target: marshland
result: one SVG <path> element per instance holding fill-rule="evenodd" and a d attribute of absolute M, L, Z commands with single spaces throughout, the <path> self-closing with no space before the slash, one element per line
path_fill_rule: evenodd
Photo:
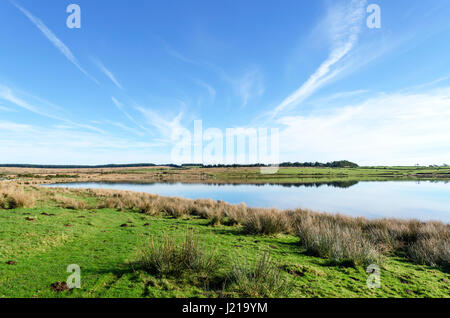
<path fill-rule="evenodd" d="M 98 188 L 87 189 L 56 187 L 50 185 L 71 182 L 136 182 L 140 183 L 183 182 L 214 184 L 244 183 L 249 184 L 274 183 L 288 185 L 364 181 L 444 181 L 450 172 L 448 168 L 413 167 L 343 168 L 281 168 L 275 176 L 260 175 L 257 168 L 182 168 L 166 167 L 62 169 L 4 167 L 0 169 L 2 180 L 0 186 L 0 297 L 450 297 L 450 224 L 442 221 L 387 217 L 381 218 L 352 217 L 345 214 L 318 212 L 308 208 L 277 209 L 256 207 L 244 204 L 231 204 L 222 200 L 203 198 L 184 198 L 179 195 L 165 196 L 149 193 Z M 68 275 L 66 269 L 69 264 L 78 264 L 81 269 L 81 288 L 56 290 L 50 287 L 59 282 L 64 285 Z M 381 288 L 367 288 L 367 267 L 372 264 L 379 266 L 381 273 Z"/>

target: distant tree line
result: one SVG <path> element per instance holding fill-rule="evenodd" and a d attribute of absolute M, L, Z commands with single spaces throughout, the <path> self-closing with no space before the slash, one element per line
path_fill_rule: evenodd
<path fill-rule="evenodd" d="M 180 165 L 172 164 L 166 164 L 158 165 L 151 163 L 138 163 L 136 164 L 118 164 L 96 165 L 46 165 L 24 164 L 0 164 L 0 167 L 5 168 L 32 168 L 55 169 L 65 169 L 88 168 L 117 168 L 138 167 L 161 166 L 166 166 L 176 168 L 190 168 L 194 167 L 211 168 L 222 168 L 253 167 L 266 167 L 271 165 L 260 164 L 262 163 L 252 164 L 234 164 L 228 165 L 222 164 L 210 165 L 206 165 L 198 163 L 189 163 Z M 359 166 L 357 164 L 346 160 L 339 161 L 335 161 L 326 163 L 314 162 L 306 162 L 302 163 L 298 162 L 285 162 L 278 165 L 280 167 L 321 167 L 344 168 L 355 168 Z"/>
<path fill-rule="evenodd" d="M 280 167 L 320 167 L 343 168 L 355 168 L 359 167 L 358 164 L 345 160 L 335 161 L 326 163 L 314 162 L 284 162 L 278 165 Z M 256 164 L 248 164 L 244 165 L 236 164 L 229 165 L 221 164 L 212 165 L 192 164 L 183 164 L 182 167 L 193 167 L 197 166 L 206 168 L 210 168 L 217 167 L 215 168 L 228 167 L 266 167 L 270 165 L 258 163 Z"/>
<path fill-rule="evenodd" d="M 339 161 L 335 161 L 326 163 L 314 162 L 306 162 L 302 163 L 298 162 L 293 163 L 289 162 L 283 163 L 278 166 L 283 167 L 322 167 L 343 168 L 355 168 L 359 167 L 358 164 L 345 160 L 341 160 Z"/>
<path fill-rule="evenodd" d="M 139 167 L 156 166 L 155 164 L 147 163 L 139 163 L 137 164 L 118 164 L 96 165 L 47 165 L 25 164 L 0 164 L 0 167 L 5 168 L 32 168 L 53 169 L 64 169 L 87 168 L 110 168 Z"/>

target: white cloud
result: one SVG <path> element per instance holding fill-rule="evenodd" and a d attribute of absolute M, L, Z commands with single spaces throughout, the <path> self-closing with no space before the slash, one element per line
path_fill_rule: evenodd
<path fill-rule="evenodd" d="M 212 86 L 205 82 L 200 80 L 195 80 L 196 83 L 200 86 L 204 87 L 208 92 L 212 100 L 213 99 L 214 99 L 216 95 L 216 90 Z"/>
<path fill-rule="evenodd" d="M 450 88 L 435 90 L 425 93 L 412 93 L 382 94 L 368 99 L 361 103 L 331 110 L 319 111 L 307 116 L 282 116 L 278 121 L 283 127 L 280 131 L 280 146 L 282 157 L 297 161 L 327 161 L 341 159 L 353 160 L 361 164 L 391 164 L 412 165 L 417 163 L 424 164 L 439 164 L 450 161 L 450 131 L 447 126 L 450 121 Z"/>
<path fill-rule="evenodd" d="M 11 88 L 4 86 L 0 84 L 0 99 L 6 100 L 7 101 L 29 111 L 42 115 L 43 115 L 47 116 L 37 108 L 35 106 L 31 105 L 30 104 L 19 97 L 14 93 L 13 92 Z"/>
<path fill-rule="evenodd" d="M 123 113 L 128 119 L 138 127 L 143 130 L 149 132 L 149 130 L 137 122 L 133 116 L 132 116 L 125 110 L 125 106 L 114 97 L 111 97 L 112 100 L 115 105 L 119 111 Z"/>
<path fill-rule="evenodd" d="M 8 163 L 66 164 L 96 164 L 119 163 L 154 162 L 159 163 L 168 161 L 169 155 L 155 149 L 163 145 L 156 142 L 142 142 L 129 138 L 125 135 L 118 137 L 80 130 L 73 126 L 61 125 L 49 127 L 34 126 L 0 120 L 0 144 L 1 162 Z"/>
<path fill-rule="evenodd" d="M 38 18 L 34 16 L 28 11 L 13 1 L 11 1 L 13 5 L 17 7 L 45 36 L 69 61 L 73 64 L 85 75 L 99 85 L 99 82 L 86 71 L 79 63 L 71 51 L 52 31 Z"/>
<path fill-rule="evenodd" d="M 118 81 L 112 72 L 104 66 L 102 62 L 98 60 L 94 60 L 95 63 L 104 74 L 120 89 L 123 90 L 123 88 L 121 84 Z"/>
<path fill-rule="evenodd" d="M 6 121 L 0 121 L 0 131 L 4 132 L 2 133 L 8 132 L 12 132 L 14 133 L 26 131 L 31 131 L 32 129 L 32 127 L 28 125 L 22 124 Z"/>
<path fill-rule="evenodd" d="M 290 95 L 283 100 L 273 111 L 272 118 L 284 110 L 288 110 L 298 105 L 314 93 L 318 89 L 337 76 L 345 67 L 339 65 L 356 45 L 363 21 L 365 11 L 364 11 L 366 0 L 352 0 L 350 4 L 345 6 L 340 3 L 330 8 L 328 16 L 323 23 L 326 25 L 326 29 L 330 31 L 331 51 L 328 57 L 308 79 L 303 85 Z"/>
<path fill-rule="evenodd" d="M 248 70 L 244 73 L 242 77 L 234 81 L 235 88 L 242 101 L 242 106 L 246 106 L 250 100 L 256 97 L 260 96 L 264 93 L 263 78 L 261 73 L 258 69 L 255 68 Z"/>
<path fill-rule="evenodd" d="M 135 109 L 142 113 L 148 123 L 158 129 L 165 142 L 170 142 L 177 138 L 178 134 L 185 132 L 186 130 L 180 123 L 182 116 L 181 112 L 171 120 L 167 120 L 163 118 L 156 112 L 150 109 L 137 105 L 136 104 Z"/>
<path fill-rule="evenodd" d="M 200 64 L 195 61 L 186 57 L 182 54 L 176 50 L 170 47 L 167 43 L 163 41 L 163 45 L 164 45 L 166 50 L 168 54 L 177 59 L 185 63 L 196 65 L 197 65 Z"/>
<path fill-rule="evenodd" d="M 106 120 L 107 124 L 108 122 L 109 124 L 117 127 L 120 128 L 125 131 L 130 132 L 139 136 L 144 136 L 144 133 L 135 129 L 129 127 L 121 123 L 108 120 Z"/>
<path fill-rule="evenodd" d="M 59 114 L 55 113 L 54 109 L 58 109 L 61 110 L 62 108 L 47 101 L 41 98 L 34 96 L 30 95 L 0 84 L 0 98 L 28 111 L 48 118 L 64 122 L 73 126 L 87 129 L 101 133 L 104 133 L 104 131 L 98 128 L 93 126 L 75 122 Z M 36 107 L 34 104 L 38 104 L 41 106 L 49 106 L 52 108 L 51 110 L 45 109 L 42 107 Z M 25 97 L 32 98 L 33 104 L 31 103 L 25 99 Z"/>
<path fill-rule="evenodd" d="M 13 110 L 7 107 L 5 107 L 1 105 L 0 106 L 0 111 L 7 112 L 13 112 Z"/>

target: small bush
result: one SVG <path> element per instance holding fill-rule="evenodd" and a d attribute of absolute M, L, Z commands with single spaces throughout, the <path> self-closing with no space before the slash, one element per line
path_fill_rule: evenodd
<path fill-rule="evenodd" d="M 423 238 L 417 240 L 416 242 L 409 245 L 407 249 L 407 256 L 414 262 L 420 264 L 424 264 L 437 267 L 440 266 L 446 268 L 450 268 L 450 241 L 448 238 L 445 240 L 435 236 L 431 237 Z"/>
<path fill-rule="evenodd" d="M 79 200 L 72 198 L 61 196 L 56 196 L 55 199 L 58 202 L 60 207 L 68 209 L 78 210 L 82 210 L 87 209 L 87 205 L 85 201 Z"/>
<path fill-rule="evenodd" d="M 302 218 L 297 224 L 297 229 L 296 233 L 300 240 L 300 244 L 305 247 L 308 252 L 313 255 L 330 259 L 333 263 L 351 265 L 367 265 L 373 263 L 381 263 L 381 256 L 372 244 L 365 238 L 363 233 L 360 228 L 353 226 L 342 224 L 331 218 L 327 219 L 319 219 L 310 215 Z"/>
<path fill-rule="evenodd" d="M 247 206 L 243 203 L 242 203 L 238 205 L 231 205 L 227 204 L 224 209 L 225 216 L 227 217 L 229 226 L 230 225 L 236 225 L 241 224 L 243 223 L 248 210 Z"/>
<path fill-rule="evenodd" d="M 35 204 L 35 196 L 31 193 L 26 193 L 21 189 L 15 189 L 15 190 L 7 193 L 3 193 L 0 198 L 0 209 L 10 209 L 21 208 L 25 207 L 26 208 L 32 208 Z"/>
<path fill-rule="evenodd" d="M 289 295 L 293 283 L 283 277 L 283 273 L 271 260 L 268 254 L 264 254 L 257 262 L 254 266 L 248 266 L 246 263 L 242 264 L 234 264 L 233 268 L 228 278 L 229 284 L 229 289 L 245 297 L 281 297 Z"/>
<path fill-rule="evenodd" d="M 187 213 L 184 206 L 175 202 L 167 202 L 162 208 L 163 212 L 167 213 L 166 214 L 175 218 L 179 218 L 184 217 Z"/>
<path fill-rule="evenodd" d="M 278 234 L 283 232 L 287 232 L 289 227 L 285 213 L 276 210 L 254 209 L 250 209 L 248 213 L 243 222 L 244 229 L 247 233 L 254 234 L 260 234 L 269 235 Z"/>
<path fill-rule="evenodd" d="M 222 224 L 224 219 L 223 218 L 223 214 L 219 213 L 215 213 L 210 219 L 210 225 L 215 226 L 221 225 Z"/>
<path fill-rule="evenodd" d="M 216 272 L 220 264 L 219 260 L 215 253 L 211 252 L 205 252 L 205 249 L 199 244 L 199 240 L 191 233 L 186 235 L 182 242 L 178 242 L 173 238 L 168 236 L 164 237 L 161 243 L 157 244 L 153 241 L 141 251 L 141 256 L 137 263 L 139 267 L 150 273 L 154 274 L 179 277 L 188 272 L 210 276 Z"/>
<path fill-rule="evenodd" d="M 159 205 L 156 201 L 144 200 L 139 206 L 138 208 L 140 213 L 144 213 L 145 214 L 155 216 L 153 215 L 158 215 L 161 211 L 161 209 Z"/>

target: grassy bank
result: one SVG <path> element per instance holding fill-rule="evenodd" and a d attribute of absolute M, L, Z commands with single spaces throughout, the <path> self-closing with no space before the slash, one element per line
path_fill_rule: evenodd
<path fill-rule="evenodd" d="M 207 200 L 196 201 L 119 191 L 47 189 L 19 186 L 9 183 L 1 186 L 0 231 L 0 297 L 271 297 L 450 297 L 450 277 L 448 269 L 449 226 L 438 223 L 426 223 L 388 220 L 374 221 L 319 214 L 308 211 L 282 211 L 255 209 Z M 51 289 L 49 285 L 67 280 L 66 268 L 70 264 L 79 264 L 82 272 L 82 289 L 58 292 Z M 381 266 L 381 289 L 369 289 L 366 285 L 367 278 L 366 267 L 370 262 Z"/>

